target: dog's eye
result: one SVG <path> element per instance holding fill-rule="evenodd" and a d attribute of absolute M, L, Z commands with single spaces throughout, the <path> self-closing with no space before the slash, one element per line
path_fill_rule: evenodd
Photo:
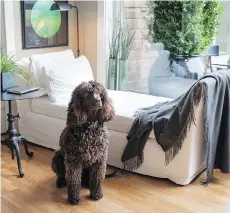
<path fill-rule="evenodd" d="M 104 100 L 104 97 L 101 93 L 100 96 L 101 100 Z"/>

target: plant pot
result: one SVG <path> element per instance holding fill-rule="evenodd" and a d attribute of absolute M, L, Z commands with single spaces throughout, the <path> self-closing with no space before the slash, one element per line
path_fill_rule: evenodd
<path fill-rule="evenodd" d="M 118 81 L 118 60 L 116 59 L 111 59 L 110 57 L 109 61 L 108 76 L 108 89 L 114 90 L 118 90 L 118 83 L 117 85 Z"/>
<path fill-rule="evenodd" d="M 14 74 L 11 72 L 7 73 L 1 73 L 1 92 L 3 92 L 8 91 L 6 90 L 14 87 Z"/>
<path fill-rule="evenodd" d="M 171 71 L 175 76 L 180 77 L 197 80 L 203 76 L 205 72 L 205 66 L 200 56 L 192 56 L 175 55 L 171 57 Z"/>
<path fill-rule="evenodd" d="M 118 89 L 120 91 L 127 91 L 128 89 L 128 60 L 119 60 L 119 74 Z"/>

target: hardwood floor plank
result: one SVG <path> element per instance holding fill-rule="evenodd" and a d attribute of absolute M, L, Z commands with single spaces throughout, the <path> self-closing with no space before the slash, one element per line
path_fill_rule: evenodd
<path fill-rule="evenodd" d="M 20 197 L 21 195 L 21 190 L 16 190 L 16 191 L 6 194 L 8 195 L 3 195 L 3 198 L 8 201 L 8 206 L 10 202 L 12 207 L 12 204 L 17 210 L 17 212 L 22 213 L 31 213 L 29 212 L 38 213 L 43 213 L 45 212 L 41 210 L 39 206 L 39 209 L 38 207 L 31 204 L 27 199 Z M 20 196 L 17 195 L 20 194 Z"/>
<path fill-rule="evenodd" d="M 167 180 L 149 177 L 128 173 L 122 174 L 118 173 L 115 178 L 106 179 L 103 186 L 104 190 L 104 198 L 97 202 L 89 200 L 89 189 L 81 189 L 81 201 L 78 206 L 74 206 L 67 203 L 67 199 L 66 188 L 57 189 L 55 185 L 55 175 L 51 169 L 51 160 L 54 153 L 52 150 L 30 145 L 30 150 L 34 152 L 34 157 L 29 160 L 21 146 L 22 165 L 25 175 L 23 178 L 18 178 L 18 173 L 16 161 L 11 160 L 11 156 L 8 148 L 2 146 L 1 161 L 1 178 L 2 176 L 1 191 L 2 205 L 1 209 L 3 213 L 97 213 L 225 213 L 230 212 L 230 174 L 224 174 L 219 171 L 215 171 L 215 177 L 213 182 L 206 187 L 200 184 L 200 177 L 189 185 L 182 187 L 175 184 Z"/>
<path fill-rule="evenodd" d="M 19 208 L 19 205 L 18 207 L 13 204 L 11 203 L 13 202 L 8 201 L 5 197 L 1 196 L 1 212 L 4 213 L 18 213 L 19 211 L 20 206 Z"/>
<path fill-rule="evenodd" d="M 2 178 L 1 182 L 2 181 L 1 185 L 2 183 L 1 187 L 2 187 L 8 191 L 12 192 L 13 191 L 17 189 L 12 183 L 12 182 L 7 179 L 3 178 Z"/>

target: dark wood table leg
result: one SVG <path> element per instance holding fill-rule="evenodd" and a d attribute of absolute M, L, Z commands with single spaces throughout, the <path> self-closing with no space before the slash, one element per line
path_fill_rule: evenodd
<path fill-rule="evenodd" d="M 12 160 L 14 160 L 14 150 L 15 149 L 11 150 Z"/>
<path fill-rule="evenodd" d="M 22 142 L 23 142 L 24 146 L 25 153 L 29 156 L 27 157 L 32 157 L 33 156 L 33 152 L 30 152 L 28 149 L 27 141 L 24 137 L 20 136 L 19 137 L 19 141 Z"/>
<path fill-rule="evenodd" d="M 11 101 L 8 101 L 9 111 L 8 115 L 7 113 L 8 121 L 8 131 L 7 129 L 8 138 L 4 140 L 1 140 L 1 144 L 4 145 L 6 145 L 11 151 L 12 160 L 14 160 L 14 151 L 16 155 L 18 168 L 20 178 L 21 177 L 25 176 L 24 175 L 22 168 L 21 163 L 20 155 L 19 142 L 23 142 L 25 151 L 28 156 L 31 157 L 33 156 L 33 152 L 29 152 L 27 144 L 27 141 L 21 136 L 19 136 L 14 123 L 14 118 L 17 117 L 19 118 L 19 115 L 15 116 L 12 114 Z"/>
<path fill-rule="evenodd" d="M 18 142 L 14 141 L 13 146 L 15 150 L 16 154 L 17 160 L 18 169 L 20 177 L 23 177 L 24 175 L 24 173 L 21 166 L 20 151 L 19 147 Z"/>

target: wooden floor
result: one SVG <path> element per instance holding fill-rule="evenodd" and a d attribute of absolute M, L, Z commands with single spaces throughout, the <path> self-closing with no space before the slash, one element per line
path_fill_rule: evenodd
<path fill-rule="evenodd" d="M 89 200 L 87 196 L 89 193 L 87 189 L 82 189 L 81 194 L 82 198 L 81 203 L 77 206 L 69 205 L 66 201 L 66 188 L 60 189 L 55 189 L 55 177 L 50 168 L 51 159 L 53 152 L 46 149 L 30 145 L 31 149 L 35 154 L 33 159 L 28 159 L 21 148 L 22 158 L 22 163 L 25 174 L 24 178 L 18 178 L 17 174 L 16 160 L 12 161 L 8 149 L 2 146 L 1 161 L 2 170 L 1 173 L 2 180 L 1 191 L 1 204 L 2 213 L 40 213 L 44 212 L 49 213 L 138 213 L 225 213 L 230 212 L 230 175 L 224 174 L 216 171 L 214 182 L 207 187 L 200 185 L 201 176 L 191 184 L 183 187 L 176 185 L 169 181 L 160 179 L 131 174 L 118 175 L 114 178 L 106 180 L 104 184 L 104 198 L 97 202 Z"/>

